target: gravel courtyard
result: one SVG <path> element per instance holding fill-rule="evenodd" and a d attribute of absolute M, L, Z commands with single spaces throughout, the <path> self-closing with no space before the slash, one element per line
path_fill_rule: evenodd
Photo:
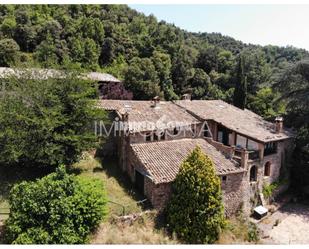
<path fill-rule="evenodd" d="M 262 238 L 262 242 L 266 244 L 309 244 L 309 206 L 301 204 L 293 204 L 291 203 L 286 205 L 269 217 L 261 222 L 258 226 L 263 232 Z"/>

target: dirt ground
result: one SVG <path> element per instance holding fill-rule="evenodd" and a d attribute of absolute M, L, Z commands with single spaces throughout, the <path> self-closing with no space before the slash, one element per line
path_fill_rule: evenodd
<path fill-rule="evenodd" d="M 269 217 L 264 220 L 260 223 L 258 225 L 262 232 L 262 242 L 266 244 L 309 244 L 309 206 L 297 203 L 289 203 L 281 208 Z"/>

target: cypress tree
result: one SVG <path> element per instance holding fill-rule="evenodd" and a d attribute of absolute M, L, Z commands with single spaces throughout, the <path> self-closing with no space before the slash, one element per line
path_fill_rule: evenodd
<path fill-rule="evenodd" d="M 240 55 L 238 61 L 237 70 L 235 80 L 235 89 L 234 93 L 233 104 L 237 107 L 244 109 L 246 105 L 247 97 L 247 78 L 244 72 L 244 60 L 243 56 Z"/>
<path fill-rule="evenodd" d="M 172 186 L 172 194 L 170 202 L 167 207 L 167 222 L 172 231 L 176 233 L 177 237 L 182 240 L 189 243 L 214 243 L 219 237 L 220 232 L 225 223 L 224 218 L 224 212 L 222 199 L 220 179 L 216 174 L 214 165 L 211 159 L 201 151 L 201 147 L 196 147 L 182 164 L 179 172 Z"/>

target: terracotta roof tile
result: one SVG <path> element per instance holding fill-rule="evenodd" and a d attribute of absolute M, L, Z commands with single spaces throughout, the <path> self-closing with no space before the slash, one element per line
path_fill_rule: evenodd
<path fill-rule="evenodd" d="M 175 127 L 181 125 L 187 125 L 200 123 L 200 121 L 187 112 L 187 111 L 171 102 L 161 101 L 155 108 L 152 101 L 141 101 L 119 100 L 101 100 L 98 102 L 98 106 L 106 110 L 112 110 L 117 111 L 120 115 L 127 111 L 129 115 L 128 116 L 129 129 L 132 131 L 141 131 L 156 130 L 154 129 L 148 128 L 152 125 L 156 125 L 156 127 L 166 128 L 170 128 Z"/>
<path fill-rule="evenodd" d="M 174 180 L 179 170 L 181 164 L 195 147 L 199 145 L 204 153 L 208 155 L 213 161 L 216 167 L 217 174 L 219 175 L 239 172 L 243 172 L 243 169 L 239 167 L 237 163 L 228 159 L 205 140 L 203 139 L 182 139 L 176 140 L 155 142 L 135 144 L 130 145 L 133 151 L 142 164 L 144 169 L 156 184 L 159 183 L 169 182 Z"/>
<path fill-rule="evenodd" d="M 284 130 L 284 132 L 277 134 L 274 129 L 276 127 L 273 123 L 266 121 L 260 116 L 252 112 L 247 109 L 244 110 L 240 109 L 221 100 L 193 100 L 191 101 L 185 100 L 181 101 L 176 101 L 175 103 L 180 106 L 199 117 L 205 120 L 213 120 L 236 132 L 250 137 L 259 141 L 265 142 L 285 139 L 292 136 L 292 135 L 288 130 Z"/>

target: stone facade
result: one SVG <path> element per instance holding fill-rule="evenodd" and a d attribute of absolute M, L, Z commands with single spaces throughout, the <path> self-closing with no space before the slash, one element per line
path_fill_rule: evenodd
<path fill-rule="evenodd" d="M 246 200 L 244 197 L 244 190 L 246 187 L 246 182 L 244 179 L 244 173 L 239 173 L 235 174 L 231 174 L 224 176 L 226 177 L 221 176 L 221 183 L 225 212 L 226 216 L 231 216 L 235 214 L 242 209 Z"/>
<path fill-rule="evenodd" d="M 182 143 L 186 140 L 194 138 L 193 141 L 201 140 L 206 141 L 222 155 L 233 164 L 237 164 L 241 171 L 228 172 L 228 161 L 224 165 L 223 169 L 227 170 L 218 174 L 221 179 L 223 198 L 226 216 L 231 216 L 242 210 L 245 214 L 249 214 L 256 205 L 261 204 L 260 195 L 263 190 L 263 186 L 278 181 L 279 177 L 287 162 L 293 149 L 293 141 L 292 136 L 285 132 L 282 126 L 282 120 L 277 121 L 276 127 L 280 125 L 281 129 L 270 130 L 272 125 L 263 121 L 266 128 L 258 127 L 258 132 L 253 130 L 254 126 L 258 126 L 260 123 L 249 124 L 258 117 L 247 111 L 240 111 L 228 106 L 228 111 L 240 116 L 244 121 L 249 114 L 250 119 L 247 125 L 244 125 L 244 130 L 238 129 L 243 125 L 241 120 L 234 121 L 239 117 L 231 118 L 234 115 L 229 115 L 228 119 L 232 120 L 233 125 L 227 128 L 228 123 L 223 116 L 218 116 L 217 111 L 209 109 L 205 112 L 205 116 L 210 115 L 226 122 L 224 126 L 211 118 L 206 120 L 202 114 L 194 113 L 192 109 L 187 112 L 193 116 L 194 120 L 190 130 L 183 131 L 175 136 L 175 128 L 166 128 L 163 133 L 155 135 L 156 131 L 132 131 L 127 134 L 121 133 L 121 136 L 114 137 L 114 143 L 109 143 L 109 146 L 114 149 L 116 143 L 117 153 L 122 170 L 128 174 L 132 182 L 136 184 L 156 209 L 163 210 L 171 195 L 171 190 L 172 178 L 166 179 L 162 178 L 161 181 L 152 178 L 154 172 L 151 171 L 158 168 L 156 160 L 160 155 L 153 150 L 155 157 L 150 153 L 146 153 L 146 157 L 152 165 L 151 167 L 141 160 L 141 158 L 132 148 L 133 145 L 144 146 L 151 144 L 163 143 L 166 145 L 172 141 L 176 140 Z M 146 102 L 140 103 L 132 102 L 133 110 L 135 105 L 136 113 L 131 111 L 135 121 L 141 114 L 141 109 L 145 108 Z M 173 106 L 165 104 L 161 109 L 151 108 L 147 109 L 151 113 L 151 117 L 155 118 L 160 111 L 164 115 L 164 108 L 168 108 L 169 111 L 173 110 Z M 171 156 L 171 162 L 175 162 L 176 154 L 180 153 L 184 154 L 182 148 L 169 148 L 169 152 Z M 112 109 L 114 104 L 121 111 L 121 106 L 117 101 L 103 103 Z M 118 117 L 124 122 L 128 120 L 128 116 L 122 114 Z M 178 114 L 185 117 L 190 120 L 181 110 L 177 110 Z M 225 108 L 225 104 L 220 103 L 219 108 Z M 145 119 L 148 118 L 147 113 L 143 113 Z M 270 143 L 273 150 L 269 150 Z M 217 108 L 215 105 L 210 108 Z M 175 109 L 180 108 L 175 105 Z M 247 131 L 249 135 L 244 135 Z M 210 152 L 210 147 L 206 153 Z M 279 194 L 279 189 L 275 194 Z M 262 133 L 264 128 L 265 134 Z M 204 120 L 207 124 L 206 128 Z"/>
<path fill-rule="evenodd" d="M 285 161 L 289 155 L 285 153 L 292 151 L 292 140 L 285 140 L 278 143 L 277 153 L 265 156 L 261 159 L 253 160 L 249 160 L 247 155 L 247 160 L 244 173 L 239 173 L 220 175 L 225 211 L 226 216 L 231 216 L 235 214 L 241 209 L 245 214 L 249 215 L 252 210 L 259 202 L 259 193 L 262 193 L 263 187 L 265 184 L 269 184 L 279 180 L 281 166 Z M 144 191 L 145 195 L 156 209 L 161 210 L 164 208 L 171 194 L 171 183 L 156 184 L 149 178 L 147 176 L 143 170 L 141 163 L 130 149 L 128 159 L 129 164 L 126 170 L 130 176 L 132 182 L 135 182 L 135 170 L 145 174 Z M 231 147 L 225 146 L 219 143 L 212 143 L 218 150 L 222 149 L 225 154 L 230 155 L 234 154 L 230 150 Z M 257 172 L 256 181 L 250 181 L 250 170 L 252 166 L 257 166 Z M 270 163 L 269 175 L 265 177 L 265 164 Z"/>

